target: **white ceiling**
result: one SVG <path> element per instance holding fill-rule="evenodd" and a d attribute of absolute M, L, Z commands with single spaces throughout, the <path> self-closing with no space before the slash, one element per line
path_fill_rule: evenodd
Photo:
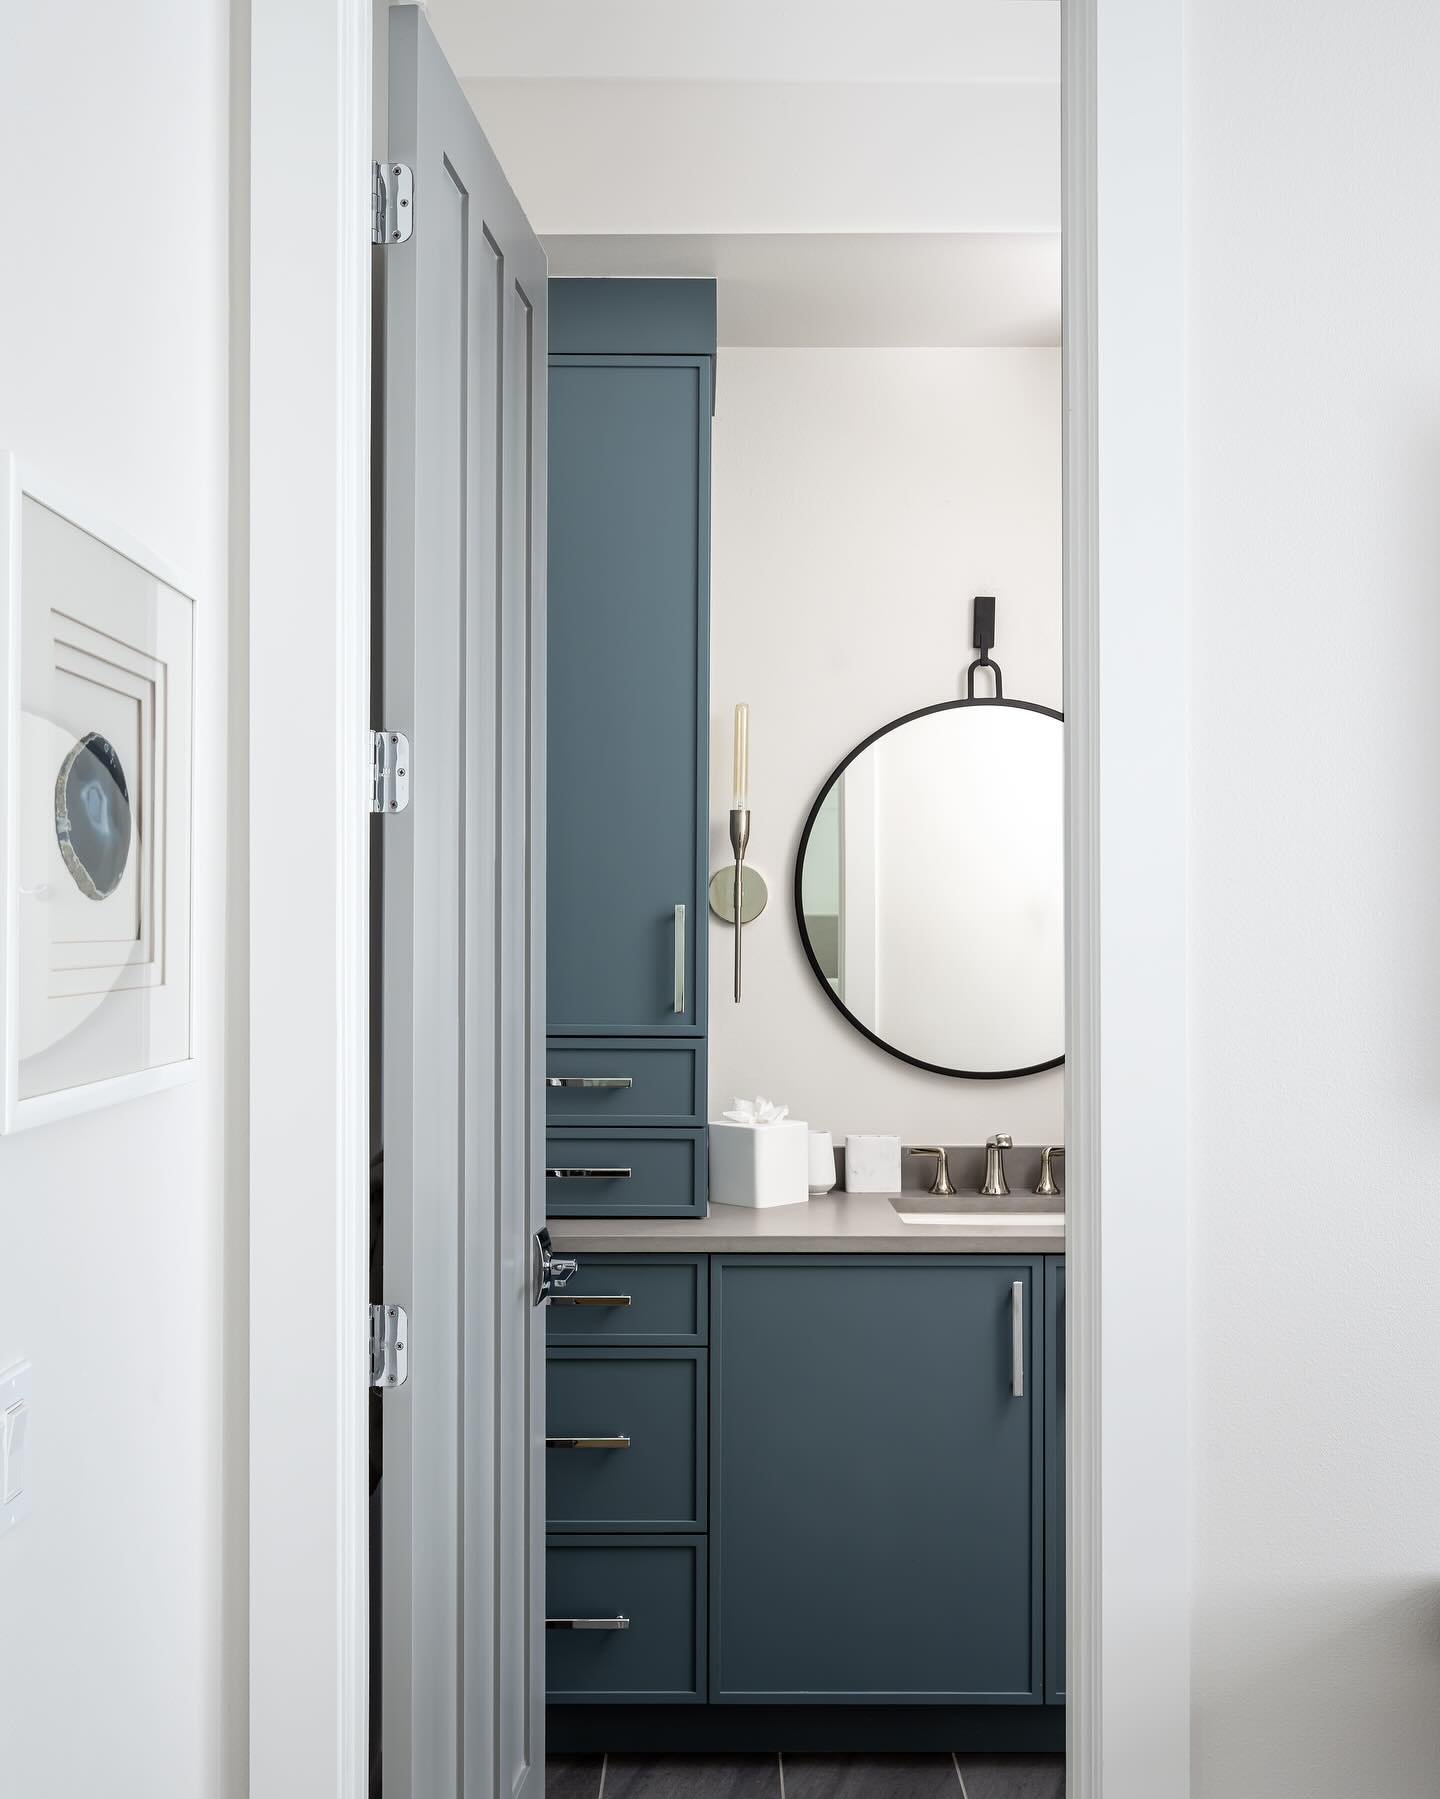
<path fill-rule="evenodd" d="M 1059 311 L 1059 7 L 1056 0 L 429 0 L 428 17 L 558 274 L 715 274 L 719 279 L 723 342 L 739 345 L 967 345 L 1056 343 Z"/>
<path fill-rule="evenodd" d="M 692 81 L 466 80 L 465 90 L 532 223 L 541 234 L 826 232 L 1054 232 L 1060 227 L 1059 93 L 1055 84 L 752 83 Z"/>
<path fill-rule="evenodd" d="M 561 236 L 544 240 L 552 276 L 717 276 L 720 343 L 727 347 L 944 347 L 1055 346 L 1060 342 L 1059 237 L 1051 234 L 875 235 L 762 234 L 711 236 Z"/>
<path fill-rule="evenodd" d="M 427 13 L 452 66 L 461 77 L 654 80 L 945 82 L 1055 81 L 1059 70 L 1059 0 L 429 0 Z"/>

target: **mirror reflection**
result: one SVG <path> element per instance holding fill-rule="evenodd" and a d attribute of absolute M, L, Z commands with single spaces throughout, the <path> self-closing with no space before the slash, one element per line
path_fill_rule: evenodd
<path fill-rule="evenodd" d="M 1059 713 L 1020 701 L 956 701 L 899 719 L 852 752 L 822 790 L 802 837 L 796 879 L 797 912 L 811 967 L 833 1001 L 857 1027 L 892 1054 L 939 1071 L 983 1078 L 1034 1071 L 1062 1060 L 1064 1035 L 1063 842 L 1063 728 Z"/>

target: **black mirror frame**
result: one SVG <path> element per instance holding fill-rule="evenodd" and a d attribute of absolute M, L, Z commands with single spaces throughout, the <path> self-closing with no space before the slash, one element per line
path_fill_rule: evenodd
<path fill-rule="evenodd" d="M 1063 1066 L 1064 1054 L 1032 1066 L 996 1071 L 976 1071 L 948 1067 L 916 1057 L 894 1046 L 864 1024 L 845 1004 L 824 974 L 807 932 L 803 904 L 803 873 L 806 851 L 820 810 L 834 785 L 851 763 L 880 738 L 918 719 L 941 712 L 972 707 L 1003 707 L 1043 714 L 1063 723 L 1064 713 L 1035 703 L 1002 698 L 970 698 L 929 705 L 891 720 L 856 745 L 826 777 L 805 822 L 795 860 L 793 900 L 796 923 L 805 956 L 823 992 L 850 1025 L 882 1051 L 910 1065 L 944 1076 L 974 1080 L 1014 1079 Z"/>

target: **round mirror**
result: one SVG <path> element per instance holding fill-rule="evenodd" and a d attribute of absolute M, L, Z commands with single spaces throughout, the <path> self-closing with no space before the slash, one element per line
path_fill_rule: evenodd
<path fill-rule="evenodd" d="M 1023 702 L 996 699 L 947 702 L 897 719 L 856 746 L 827 781 L 805 824 L 796 865 L 795 905 L 808 961 L 830 999 L 863 1034 L 896 1057 L 937 1072 L 972 1078 L 998 1078 L 1036 1072 L 1064 1060 L 1063 717 L 1056 711 Z"/>

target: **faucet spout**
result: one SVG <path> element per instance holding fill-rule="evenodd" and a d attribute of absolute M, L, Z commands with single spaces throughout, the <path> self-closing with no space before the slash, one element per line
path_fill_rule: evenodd
<path fill-rule="evenodd" d="M 1006 1177 L 1004 1157 L 1004 1151 L 1013 1146 L 1012 1137 L 1006 1134 L 998 1134 L 988 1138 L 986 1146 L 986 1169 L 984 1181 L 981 1191 L 983 1196 L 990 1197 L 1007 1196 L 1010 1191 Z"/>

